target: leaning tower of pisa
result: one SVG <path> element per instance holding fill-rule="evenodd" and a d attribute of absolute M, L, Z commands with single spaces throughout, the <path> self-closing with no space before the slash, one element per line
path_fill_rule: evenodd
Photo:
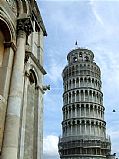
<path fill-rule="evenodd" d="M 62 110 L 63 112 L 62 131 L 62 135 L 59 139 L 58 145 L 60 157 L 62 159 L 104 159 L 111 158 L 111 143 L 109 138 L 106 134 L 106 123 L 104 119 L 104 111 L 105 109 L 103 105 L 103 94 L 101 90 L 101 84 L 102 86 L 101 77 L 101 73 L 100 69 L 94 61 L 94 55 L 92 51 L 87 49 L 81 48 L 77 48 L 68 53 L 67 57 L 68 65 L 64 69 L 62 74 L 63 78 L 64 91 L 63 96 L 63 106 Z"/>

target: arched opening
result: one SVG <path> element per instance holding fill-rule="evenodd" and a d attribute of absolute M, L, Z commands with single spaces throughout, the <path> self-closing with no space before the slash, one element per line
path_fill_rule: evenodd
<path fill-rule="evenodd" d="M 5 38 L 2 31 L 0 29 L 0 66 L 2 66 L 3 57 L 4 53 L 4 44 Z"/>
<path fill-rule="evenodd" d="M 5 48 L 4 46 L 5 42 L 10 42 L 11 40 L 10 30 L 9 29 L 6 23 L 1 19 L 0 20 L 0 68 L 2 66 L 3 62 L 3 60 Z"/>
<path fill-rule="evenodd" d="M 75 102 L 75 92 L 73 90 L 72 95 L 72 102 Z"/>
<path fill-rule="evenodd" d="M 85 116 L 84 115 L 84 104 L 81 104 L 81 117 Z"/>
<path fill-rule="evenodd" d="M 71 89 L 71 80 L 69 81 L 69 85 L 68 89 Z"/>
<path fill-rule="evenodd" d="M 81 76 L 80 81 L 80 86 L 83 86 L 83 78 Z"/>
<path fill-rule="evenodd" d="M 68 104 L 72 103 L 71 102 L 71 92 L 69 92 L 69 99 Z"/>
<path fill-rule="evenodd" d="M 37 83 L 37 78 L 34 71 L 31 69 L 30 68 L 29 75 L 30 73 L 29 78 L 30 84 L 35 84 L 36 87 Z"/>
<path fill-rule="evenodd" d="M 94 132 L 94 121 L 91 121 L 91 135 L 95 135 Z"/>
<path fill-rule="evenodd" d="M 77 90 L 76 93 L 76 102 L 79 102 L 79 90 Z"/>
<path fill-rule="evenodd" d="M 84 93 L 82 89 L 81 92 L 81 101 L 84 101 Z"/>
<path fill-rule="evenodd" d="M 76 86 L 78 89 L 79 85 L 79 78 L 76 78 Z"/>
<path fill-rule="evenodd" d="M 35 73 L 34 68 L 33 68 L 29 70 L 29 80 L 28 84 L 25 80 L 24 90 L 25 88 L 24 93 L 24 100 L 22 101 L 26 101 L 23 104 L 23 108 L 26 107 L 26 113 L 25 115 L 26 119 L 24 125 L 25 130 L 28 130 L 26 131 L 25 131 L 24 144 L 25 142 L 24 149 L 24 156 L 32 155 L 32 147 L 29 146 L 30 144 L 35 146 L 37 145 L 37 141 L 35 140 L 37 135 L 38 127 L 38 112 L 41 111 L 42 108 L 39 102 L 39 91 L 38 87 L 36 87 L 38 83 L 38 78 L 36 72 Z M 28 153 L 27 148 L 29 148 L 29 155 Z M 40 98 L 41 102 L 42 102 L 42 97 Z M 28 140 L 28 138 L 31 139 L 33 140 Z"/>
<path fill-rule="evenodd" d="M 86 104 L 86 116 L 89 116 L 89 104 Z"/>
<path fill-rule="evenodd" d="M 89 135 L 90 133 L 90 121 L 88 119 L 86 122 L 86 134 Z"/>
<path fill-rule="evenodd" d="M 0 18 L 0 97 L 1 95 L 0 104 L 0 150 L 1 152 L 1 148 L 3 137 L 4 128 L 5 122 L 6 113 L 7 103 L 5 99 L 9 98 L 8 97 L 9 86 L 11 74 L 11 69 L 9 68 L 12 68 L 13 58 L 12 60 L 13 54 L 10 55 L 12 56 L 9 56 L 10 52 L 8 49 L 9 48 L 5 48 L 5 44 L 6 42 L 10 42 L 11 40 L 11 36 L 9 28 L 7 24 L 4 20 Z"/>
<path fill-rule="evenodd" d="M 75 88 L 75 79 L 73 79 L 73 88 Z"/>
<path fill-rule="evenodd" d="M 82 120 L 81 125 L 81 133 L 82 135 L 85 134 L 85 120 Z"/>
<path fill-rule="evenodd" d="M 5 22 L 1 19 L 0 20 L 0 30 L 3 34 L 5 39 L 5 42 L 10 42 L 11 40 L 11 34 L 9 28 Z"/>
<path fill-rule="evenodd" d="M 75 105 L 73 103 L 72 108 L 72 116 L 74 119 L 75 115 Z"/>
<path fill-rule="evenodd" d="M 85 90 L 85 101 L 88 101 L 88 96 L 89 98 L 88 94 L 88 90 Z"/>
<path fill-rule="evenodd" d="M 92 90 L 90 90 L 89 93 L 89 101 L 92 102 Z"/>

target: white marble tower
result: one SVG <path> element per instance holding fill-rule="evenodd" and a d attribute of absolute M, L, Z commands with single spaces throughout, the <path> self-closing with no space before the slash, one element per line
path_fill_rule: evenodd
<path fill-rule="evenodd" d="M 101 159 L 112 158 L 111 153 L 111 145 L 110 138 L 106 134 L 106 123 L 104 119 L 104 111 L 105 109 L 103 105 L 103 94 L 101 90 L 101 73 L 100 69 L 94 61 L 94 55 L 92 51 L 87 49 L 82 48 L 78 48 L 71 51 L 67 56 L 68 64 L 64 69 L 62 74 L 63 78 L 64 91 L 63 96 L 63 105 L 62 112 L 63 110 L 62 133 L 62 137 L 59 138 L 59 143 L 58 145 L 60 157 L 62 159 Z"/>

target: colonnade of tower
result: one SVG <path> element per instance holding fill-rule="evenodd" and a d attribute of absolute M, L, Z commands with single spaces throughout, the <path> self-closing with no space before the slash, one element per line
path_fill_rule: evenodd
<path fill-rule="evenodd" d="M 63 110 L 62 133 L 62 137 L 59 138 L 59 145 L 58 143 L 60 158 L 65 159 L 103 159 L 110 155 L 111 147 L 110 139 L 106 135 L 106 123 L 104 120 L 104 111 L 105 109 L 103 105 L 103 94 L 101 90 L 101 84 L 102 86 L 101 77 L 101 73 L 100 69 L 94 61 L 94 55 L 91 50 L 80 48 L 71 51 L 67 56 L 68 64 L 64 69 L 62 74 L 63 78 L 64 93 L 63 94 L 63 105 L 62 112 Z"/>

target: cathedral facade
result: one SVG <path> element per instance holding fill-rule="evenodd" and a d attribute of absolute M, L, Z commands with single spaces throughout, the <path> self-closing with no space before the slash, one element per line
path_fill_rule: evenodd
<path fill-rule="evenodd" d="M 63 78 L 64 91 L 63 96 L 63 105 L 62 112 L 63 110 L 62 133 L 62 137 L 60 137 L 58 145 L 60 157 L 62 159 L 111 159 L 116 157 L 111 154 L 111 144 L 110 137 L 106 135 L 106 123 L 104 119 L 104 114 L 105 108 L 103 104 L 103 94 L 101 90 L 102 83 L 101 80 L 101 71 L 98 65 L 94 61 L 94 55 L 92 51 L 87 49 L 81 48 L 77 48 L 68 53 L 67 57 L 68 65 L 64 69 L 62 74 Z"/>
<path fill-rule="evenodd" d="M 35 0 L 0 0 L 0 159 L 42 159 L 43 151 L 43 97 L 44 91 L 48 89 L 48 87 L 43 85 L 43 76 L 47 73 L 43 67 L 43 38 L 47 35 L 40 12 L 37 4 Z"/>

